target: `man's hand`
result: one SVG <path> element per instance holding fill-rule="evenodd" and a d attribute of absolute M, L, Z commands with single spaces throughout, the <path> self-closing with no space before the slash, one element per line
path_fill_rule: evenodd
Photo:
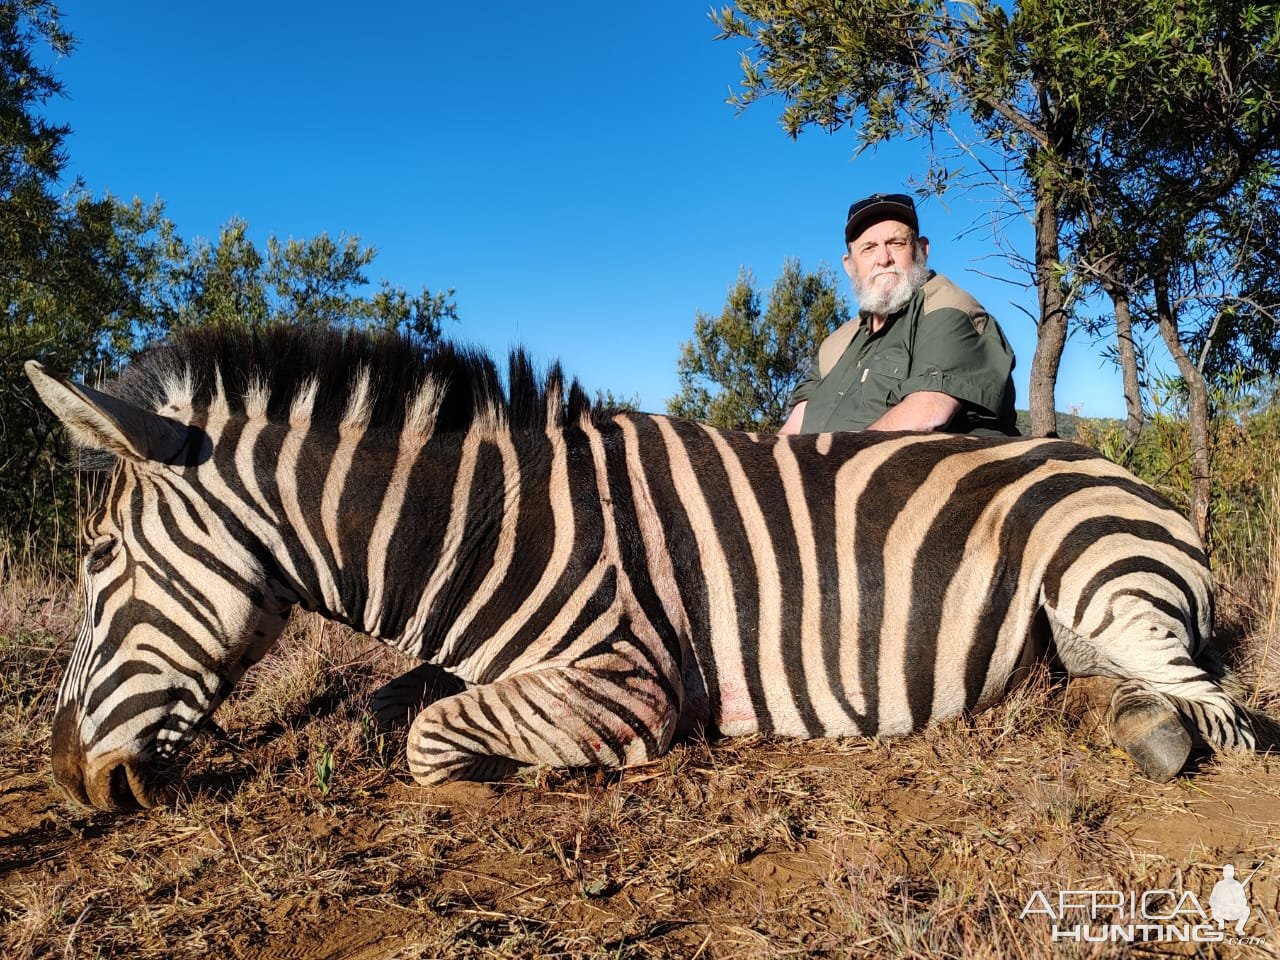
<path fill-rule="evenodd" d="M 881 431 L 931 431 L 945 427 L 960 409 L 960 402 L 946 393 L 930 391 L 918 391 L 910 394 L 899 403 L 889 409 L 866 429 Z"/>

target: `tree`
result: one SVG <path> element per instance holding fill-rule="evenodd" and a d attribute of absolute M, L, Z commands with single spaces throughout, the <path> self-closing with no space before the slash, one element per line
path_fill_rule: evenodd
<path fill-rule="evenodd" d="M 361 300 L 356 306 L 357 313 L 375 326 L 415 336 L 426 342 L 434 341 L 442 335 L 444 320 L 458 322 L 454 288 L 432 293 L 425 285 L 417 295 L 410 294 L 402 287 L 394 286 L 384 280 L 380 288 L 372 297 Z"/>
<path fill-rule="evenodd" d="M 440 337 L 443 320 L 457 320 L 453 289 L 435 293 L 424 287 L 416 296 L 384 280 L 372 297 L 358 292 L 370 283 L 364 269 L 376 259 L 376 248 L 362 245 L 358 237 L 340 236 L 336 241 L 323 232 L 313 238 L 281 240 L 270 234 L 262 250 L 250 239 L 248 223 L 235 217 L 220 229 L 217 244 L 199 238 L 191 245 L 171 234 L 165 237 L 165 277 L 158 292 L 156 307 L 161 330 L 193 325 L 225 324 L 250 328 L 279 323 L 323 328 L 364 324 L 411 333 L 428 342 Z"/>
<path fill-rule="evenodd" d="M 612 390 L 607 388 L 603 390 L 597 388 L 591 403 L 592 409 L 606 415 L 628 412 L 640 412 L 640 398 L 638 392 L 628 396 L 615 395 Z"/>
<path fill-rule="evenodd" d="M 713 15 L 723 37 L 745 39 L 742 91 L 732 100 L 742 107 L 774 94 L 784 99 L 783 126 L 792 137 L 811 124 L 831 131 L 856 122 L 859 147 L 868 148 L 900 135 L 926 139 L 931 148 L 929 186 L 938 192 L 961 180 L 959 170 L 946 168 L 933 146 L 937 138 L 953 137 L 980 172 L 977 182 L 1001 191 L 1032 220 L 1036 240 L 1031 265 L 1039 297 L 1038 340 L 1031 371 L 1030 402 L 1034 434 L 1055 430 L 1053 393 L 1070 317 L 1089 285 L 1076 276 L 1077 264 L 1063 253 L 1063 240 L 1123 156 L 1125 135 L 1154 140 L 1171 133 L 1187 146 L 1192 139 L 1178 135 L 1181 107 L 1203 114 L 1229 99 L 1232 89 L 1210 90 L 1215 82 L 1248 76 L 1251 84 L 1234 92 L 1250 102 L 1254 127 L 1267 126 L 1274 99 L 1276 5 L 1245 0 L 1182 0 L 1172 6 L 1162 0 L 1022 0 L 1015 7 L 987 0 L 741 0 Z M 1122 251 L 1104 285 L 1121 295 L 1116 308 L 1124 311 L 1129 260 Z M 1151 123 L 1154 103 L 1171 107 L 1158 123 Z M 1218 66 L 1212 59 L 1221 52 L 1234 57 Z M 998 172 L 1011 164 L 1015 172 L 1010 180 Z M 1253 139 L 1236 144 L 1248 153 Z"/>
<path fill-rule="evenodd" d="M 457 319 L 452 291 L 411 293 L 384 282 L 371 297 L 357 291 L 368 283 L 363 272 L 376 253 L 353 238 L 278 241 L 271 236 L 264 251 L 252 243 L 245 222 L 233 219 L 220 233 L 217 244 L 183 242 L 159 205 L 92 196 L 80 182 L 62 186 L 68 128 L 47 119 L 47 108 L 63 87 L 36 54 L 43 47 L 60 57 L 72 51 L 73 39 L 60 27 L 56 7 L 47 0 L 0 2 L 0 296 L 4 311 L 0 323 L 0 561 L 16 547 L 39 540 L 63 555 L 76 543 L 77 492 L 55 421 L 31 393 L 21 364 L 32 357 L 77 379 L 92 381 L 114 370 L 143 345 L 180 325 L 198 323 L 262 324 L 270 322 L 368 324 L 436 338 L 445 319 Z"/>
<path fill-rule="evenodd" d="M 1267 374 L 1280 358 L 1277 203 L 1280 199 L 1280 17 L 1274 4 L 1201 0 L 1167 10 L 1150 0 L 1142 0 L 1151 35 L 1123 36 L 1089 53 L 1099 72 L 1108 77 L 1110 110 L 1097 127 L 1095 153 L 1102 161 L 1090 173 L 1088 191 L 1079 191 L 1065 210 L 1080 275 L 1094 277 L 1118 303 L 1132 304 L 1137 320 L 1156 327 L 1177 367 L 1186 392 L 1191 458 L 1191 515 L 1206 546 L 1211 543 L 1211 422 L 1215 394 L 1222 386 Z M 1125 315 L 1117 311 L 1117 327 L 1123 339 Z"/>
<path fill-rule="evenodd" d="M 46 44 L 56 56 L 66 55 L 72 47 L 72 38 L 59 27 L 56 8 L 49 2 L 26 1 L 0 4 L 0 222 L 6 280 L 12 282 L 24 274 L 34 281 L 42 243 L 60 212 L 58 199 L 51 191 L 65 165 L 64 141 L 69 129 L 52 123 L 42 115 L 45 104 L 63 91 L 53 74 L 36 63 L 35 48 Z"/>
<path fill-rule="evenodd" d="M 1260 270 L 1262 262 L 1275 269 L 1275 252 L 1270 243 L 1260 250 L 1256 237 L 1245 231 L 1235 211 L 1206 211 L 1186 225 L 1186 232 L 1175 237 L 1161 236 L 1150 273 L 1150 296 L 1146 309 L 1175 362 L 1186 394 L 1191 460 L 1191 517 L 1206 548 L 1212 546 L 1212 425 L 1217 389 L 1234 380 L 1262 377 L 1274 370 L 1280 351 L 1280 285 L 1274 272 Z"/>
<path fill-rule="evenodd" d="M 143 288 L 154 270 L 151 241 L 163 218 L 159 207 L 90 196 L 79 182 L 64 190 L 58 184 L 66 163 L 64 141 L 69 129 L 51 122 L 43 115 L 48 102 L 61 93 L 60 83 L 37 61 L 36 50 L 43 46 L 60 56 L 72 50 L 72 38 L 61 29 L 52 3 L 29 0 L 0 5 L 0 296 L 4 311 L 0 332 L 0 544 L 20 542 L 38 527 L 74 513 L 74 480 L 56 463 L 54 424 L 31 394 L 21 370 L 22 361 L 35 356 L 77 377 L 91 378 L 95 369 L 131 338 L 131 329 L 147 315 Z M 57 524 L 49 540 L 65 545 L 75 542 L 74 523 Z"/>
<path fill-rule="evenodd" d="M 672 415 L 698 419 L 726 429 L 774 431 L 782 424 L 789 410 L 789 397 L 805 374 L 821 340 L 850 317 L 848 306 L 839 293 L 838 281 L 830 268 L 820 267 L 815 273 L 804 273 L 797 261 L 788 259 L 763 305 L 751 271 L 742 269 L 719 316 L 696 313 L 693 340 L 682 345 L 678 369 L 681 392 L 667 403 Z"/>

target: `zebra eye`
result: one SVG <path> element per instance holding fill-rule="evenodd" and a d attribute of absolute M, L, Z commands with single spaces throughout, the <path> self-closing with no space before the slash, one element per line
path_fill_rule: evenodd
<path fill-rule="evenodd" d="M 108 565 L 114 555 L 117 543 L 115 537 L 110 537 L 95 544 L 90 550 L 85 559 L 85 567 L 88 574 L 93 574 L 99 572 Z"/>

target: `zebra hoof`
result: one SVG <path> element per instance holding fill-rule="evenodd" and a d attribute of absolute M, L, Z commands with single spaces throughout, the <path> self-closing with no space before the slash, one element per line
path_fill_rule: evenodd
<path fill-rule="evenodd" d="M 1115 744 L 1126 751 L 1146 777 L 1157 782 L 1165 782 L 1176 776 L 1186 763 L 1192 747 L 1192 740 L 1177 712 L 1170 706 L 1160 701 L 1145 699 L 1138 702 L 1114 704 L 1109 724 L 1110 733 Z"/>

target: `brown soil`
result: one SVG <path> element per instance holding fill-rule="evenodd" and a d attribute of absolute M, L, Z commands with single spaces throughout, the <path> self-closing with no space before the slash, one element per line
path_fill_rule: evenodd
<path fill-rule="evenodd" d="M 189 771 L 187 792 L 175 807 L 130 815 L 93 815 L 63 803 L 49 775 L 47 697 L 59 663 L 44 652 L 9 656 L 0 669 L 24 678 L 7 702 L 0 753 L 0 956 L 11 957 L 353 958 L 492 957 L 831 957 L 1280 956 L 1280 757 L 1200 758 L 1189 773 L 1166 785 L 1143 780 L 1076 702 L 1041 678 L 995 711 L 897 742 L 745 740 L 679 744 L 666 759 L 618 774 L 539 772 L 499 786 L 461 785 L 429 791 L 411 782 L 395 741 L 369 732 L 366 693 L 391 669 L 367 643 L 313 624 L 290 638 L 273 662 L 218 714 L 229 740 L 200 742 Z M 1036 890 L 1053 900 L 1061 889 L 1191 891 L 1204 906 L 1225 862 L 1235 865 L 1253 906 L 1252 945 L 1055 944 L 1043 916 L 1020 916 Z M 324 789 L 315 762 L 328 747 L 336 770 Z"/>

